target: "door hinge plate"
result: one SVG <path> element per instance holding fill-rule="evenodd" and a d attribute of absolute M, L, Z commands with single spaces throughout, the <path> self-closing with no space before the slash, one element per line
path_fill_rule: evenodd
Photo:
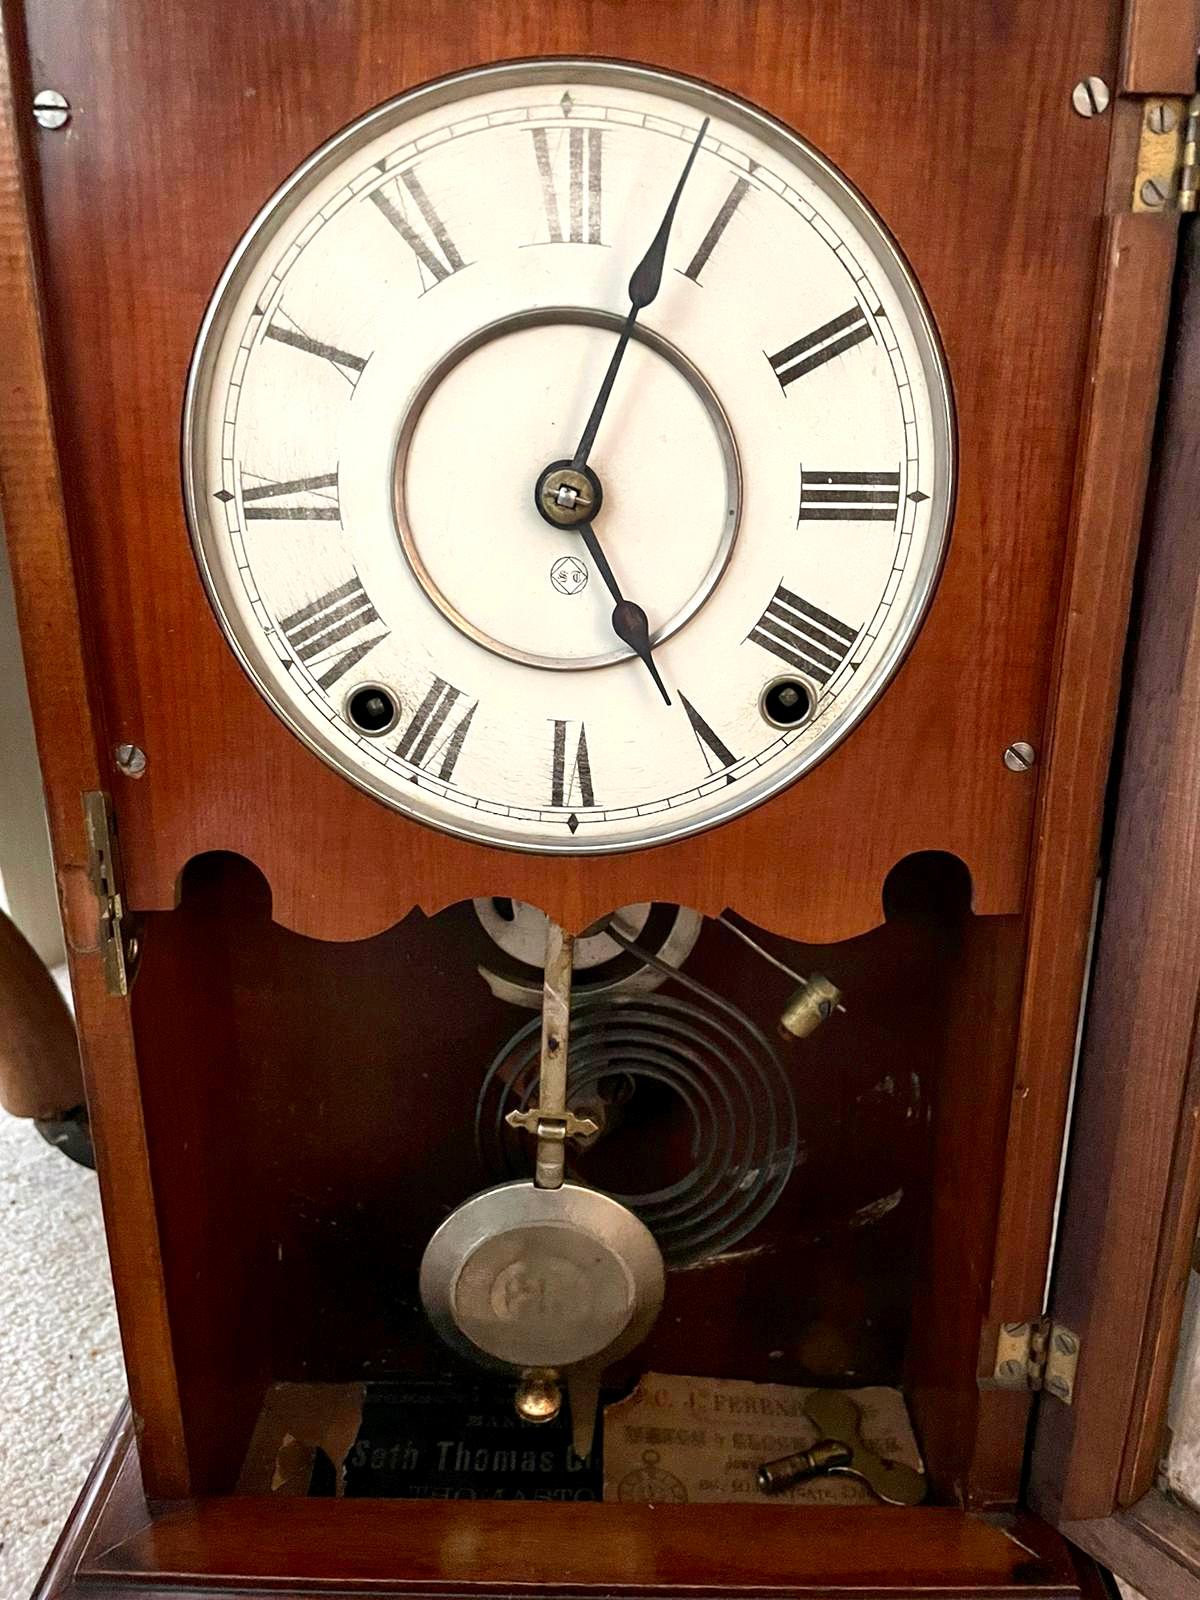
<path fill-rule="evenodd" d="M 119 996 L 127 995 L 134 975 L 139 951 L 137 939 L 130 927 L 124 900 L 124 888 L 115 818 L 108 795 L 99 790 L 84 793 L 83 802 L 88 844 L 88 874 L 98 903 L 98 939 L 108 993 Z"/>
<path fill-rule="evenodd" d="M 1072 1402 L 1081 1340 L 1073 1331 L 1047 1317 L 1032 1321 L 1001 1324 L 997 1338 L 995 1364 L 990 1387 L 1047 1392 L 1068 1405 Z"/>
<path fill-rule="evenodd" d="M 1132 199 L 1133 212 L 1191 212 L 1197 209 L 1197 137 L 1200 132 L 1200 94 L 1189 99 L 1176 96 L 1151 96 L 1143 102 Z"/>

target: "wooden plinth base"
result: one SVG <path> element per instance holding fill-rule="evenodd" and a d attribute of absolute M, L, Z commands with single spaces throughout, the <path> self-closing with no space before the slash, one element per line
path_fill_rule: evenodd
<path fill-rule="evenodd" d="M 1066 1544 L 1035 1518 L 1023 1515 L 1000 1522 L 941 1507 L 914 1510 L 732 1506 L 615 1506 L 447 1501 L 438 1502 L 222 1497 L 149 1509 L 142 1488 L 131 1420 L 127 1411 L 118 1418 L 37 1588 L 34 1600 L 197 1595 L 254 1596 L 292 1592 L 431 1595 L 615 1595 L 767 1597 L 907 1596 L 961 1600 L 1076 1600 L 1095 1591 Z"/>

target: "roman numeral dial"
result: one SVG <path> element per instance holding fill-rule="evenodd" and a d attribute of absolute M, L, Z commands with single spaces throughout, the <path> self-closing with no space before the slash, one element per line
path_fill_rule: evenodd
<path fill-rule="evenodd" d="M 354 576 L 279 620 L 279 627 L 295 654 L 311 671 L 322 689 L 331 689 L 389 635 L 358 576 Z"/>
<path fill-rule="evenodd" d="M 537 127 L 530 130 L 541 192 L 545 225 L 551 243 L 602 243 L 603 165 L 603 129 L 574 126 L 567 128 Z"/>
<path fill-rule="evenodd" d="M 282 313 L 278 313 L 276 318 L 263 329 L 263 337 L 326 363 L 353 389 L 367 364 L 367 359 L 309 334 Z"/>
<path fill-rule="evenodd" d="M 699 284 L 700 275 L 720 241 L 745 195 L 751 187 L 749 178 L 739 177 L 733 185 L 701 240 L 684 272 L 685 276 Z"/>
<path fill-rule="evenodd" d="M 242 497 L 246 521 L 315 521 L 338 522 L 340 518 L 338 494 L 338 475 L 336 471 L 278 482 L 256 481 L 244 471 Z M 231 498 L 227 492 L 217 497 Z"/>
<path fill-rule="evenodd" d="M 586 728 L 583 723 L 572 724 L 565 720 L 555 720 L 553 726 L 550 798 L 549 802 L 552 807 L 564 807 L 570 805 L 593 807 L 596 802 Z"/>
<path fill-rule="evenodd" d="M 871 521 L 894 522 L 898 513 L 900 475 L 898 471 L 824 471 L 803 467 L 798 521 Z"/>
<path fill-rule="evenodd" d="M 440 678 L 435 677 L 427 692 L 408 721 L 395 747 L 395 753 L 416 767 L 426 768 L 448 783 L 452 778 L 477 709 L 478 702 L 467 704 L 461 691 Z"/>
<path fill-rule="evenodd" d="M 736 763 L 737 758 L 720 737 L 705 720 L 683 693 L 679 696 L 700 751 L 711 774 Z"/>
<path fill-rule="evenodd" d="M 424 289 L 434 287 L 465 267 L 466 263 L 440 214 L 432 202 L 416 169 L 410 168 L 398 177 L 371 191 L 370 200 L 403 241 L 417 262 Z"/>
<path fill-rule="evenodd" d="M 844 661 L 857 637 L 857 631 L 822 609 L 810 604 L 780 583 L 766 609 L 748 636 L 750 641 L 777 657 L 780 661 L 821 685 L 825 684 Z"/>
<path fill-rule="evenodd" d="M 861 307 L 856 306 L 789 344 L 767 358 L 775 375 L 785 392 L 791 384 L 851 350 L 855 346 L 872 337 L 871 328 Z"/>
<path fill-rule="evenodd" d="M 795 831 L 791 786 L 847 736 L 872 760 L 887 719 L 862 719 L 907 653 L 906 696 L 932 680 L 931 651 L 909 649 L 934 603 L 954 497 L 954 400 L 920 288 L 889 236 L 819 150 L 719 89 L 632 62 L 548 56 L 472 68 L 384 102 L 304 158 L 243 236 L 203 319 L 188 377 L 183 483 L 200 576 L 237 660 L 311 758 L 410 819 L 475 845 L 573 857 L 671 844 L 761 805 Z M 238 218 L 213 215 L 206 225 L 232 243 Z M 712 854 L 741 847 L 734 833 L 713 837 Z"/>

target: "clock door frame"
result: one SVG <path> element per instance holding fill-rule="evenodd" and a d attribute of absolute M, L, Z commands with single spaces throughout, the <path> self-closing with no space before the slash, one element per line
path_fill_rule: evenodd
<path fill-rule="evenodd" d="M 81 1033 L 113 1266 L 148 1508 L 126 1434 L 115 1436 L 108 1466 L 92 1486 L 88 1515 L 125 1493 L 122 1548 L 91 1551 L 93 1585 L 154 1587 L 156 1571 L 203 1584 L 213 1547 L 223 1552 L 226 1588 L 268 1533 L 284 1574 L 301 1507 L 189 1498 L 193 1483 L 173 1329 L 129 1002 L 106 989 L 82 795 L 113 785 L 112 746 L 92 647 L 94 598 L 79 580 L 61 477 L 60 434 L 72 425 L 51 398 L 58 330 L 44 321 L 31 105 L 33 89 L 20 5 L 3 0 L 9 49 L 0 92 L 0 352 L 10 380 L 0 397 L 0 478 Z M 1119 99 L 1107 133 L 1113 198 L 1104 219 L 1094 218 L 1096 298 L 1069 531 L 1029 889 L 1031 916 L 990 1297 L 980 1324 L 946 1328 L 944 1360 L 987 1385 L 1001 1323 L 1040 1315 L 1099 840 L 1099 810 L 1107 775 L 1176 238 L 1174 219 L 1128 210 L 1138 103 Z M 893 1538 L 880 1550 L 881 1572 L 924 1571 L 941 1587 L 981 1583 L 988 1593 L 1028 1592 L 1028 1582 L 976 1517 L 938 1509 L 888 1516 Z M 1016 1498 L 1030 1397 L 984 1389 L 966 1477 L 976 1504 L 1000 1504 Z M 779 1556 L 826 1592 L 862 1583 L 858 1526 L 835 1516 L 796 1526 Z M 1136 20 L 1179 10 L 1136 3 L 1126 13 L 1126 45 L 1116 85 L 1120 97 L 1179 90 L 1180 54 L 1169 58 L 1174 81 L 1163 80 L 1163 39 L 1181 40 L 1179 28 L 1140 31 Z M 306 1551 L 317 1583 L 330 1525 L 319 1508 L 308 1515 Z M 1055 1594 L 1075 1593 L 1060 1546 L 1051 1547 L 1043 1577 Z M 494 1536 L 521 1540 L 518 1523 L 495 1516 Z M 533 1550 L 527 1556 L 549 1588 L 555 1577 Z M 367 1539 L 367 1558 L 392 1559 L 392 1550 Z M 1045 1534 L 1023 1523 L 1021 1537 L 1037 1550 Z M 810 1557 L 814 1538 L 827 1543 L 817 1572 Z M 729 1587 L 753 1586 L 749 1569 L 729 1578 Z M 423 1512 L 414 1521 L 432 1530 L 437 1519 Z M 477 1575 L 461 1585 L 487 1589 Z"/>
<path fill-rule="evenodd" d="M 1155 1486 L 1200 1212 L 1200 872 L 1200 553 L 1195 509 L 1200 492 L 1200 456 L 1193 423 L 1200 403 L 1200 228 L 1192 216 L 1184 219 L 1171 344 L 1145 531 L 1109 831 L 1111 839 L 1084 1027 L 1050 1313 L 1081 1341 L 1072 1406 L 1043 1401 L 1036 1420 L 1029 1498 L 1036 1509 L 1153 1600 L 1200 1597 L 1200 1514 L 1171 1503 Z"/>

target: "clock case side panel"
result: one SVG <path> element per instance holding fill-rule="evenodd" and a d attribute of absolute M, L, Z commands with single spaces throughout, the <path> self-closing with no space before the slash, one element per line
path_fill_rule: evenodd
<path fill-rule="evenodd" d="M 41 297 L 38 228 L 29 203 L 34 156 L 29 135 L 33 93 L 19 8 L 6 2 L 0 14 L 0 300 L 0 494 L 43 783 L 106 1227 L 130 1392 L 147 1476 L 164 1495 L 186 1493 L 189 1477 L 181 1400 L 166 1306 L 165 1280 L 128 999 L 108 993 L 99 928 L 99 904 L 89 879 L 89 841 L 83 796 L 104 789 L 108 764 L 81 600 L 65 512 L 58 450 L 59 422 L 53 411 L 47 370 L 53 363 Z"/>
<path fill-rule="evenodd" d="M 1200 230 L 1186 219 L 1175 321 L 1140 584 L 1139 610 L 1126 693 L 1109 862 L 1081 1060 L 1051 1312 L 1082 1340 L 1074 1403 L 1069 1409 L 1047 1402 L 1039 1409 L 1030 1490 L 1034 1504 L 1088 1548 L 1132 1551 L 1139 1537 L 1163 1546 L 1154 1489 L 1200 1202 L 1200 1154 L 1195 1133 L 1200 1107 L 1200 867 L 1200 547 L 1195 536 L 1200 467 L 1195 421 L 1200 395 Z M 1200 1563 L 1193 1548 L 1186 1587 L 1170 1593 L 1200 1593 Z"/>
<path fill-rule="evenodd" d="M 946 1196 L 931 1239 L 932 1276 L 914 1320 L 922 1328 L 942 1322 L 941 1335 L 920 1340 L 910 1378 L 914 1408 L 924 1430 L 937 1438 L 955 1412 L 944 1404 L 947 1376 L 958 1372 L 960 1402 L 975 1419 L 958 1434 L 975 1440 L 958 1465 L 966 1502 L 980 1506 L 1010 1504 L 1018 1497 L 1031 1396 L 992 1383 L 999 1325 L 1041 1317 L 1080 999 L 1085 972 L 1107 779 L 1175 254 L 1176 223 L 1172 219 L 1119 212 L 1104 218 L 1088 374 L 1089 403 L 1083 414 L 1043 768 L 1025 921 L 1023 969 L 1013 983 L 1005 946 L 977 931 L 963 949 L 969 991 L 989 994 L 997 1010 L 991 1043 L 998 1057 L 1014 1063 L 1004 1104 L 991 1107 L 1004 1147 L 998 1158 L 1000 1197 L 986 1266 L 958 1256 L 968 1240 L 956 1226 L 954 1200 Z M 968 1205 L 978 1191 L 976 1163 L 960 1171 L 954 1147 L 957 1126 L 980 1111 L 970 1086 L 951 1080 L 967 1098 L 938 1108 L 947 1126 L 949 1195 Z M 973 1280 L 983 1278 L 978 1321 L 966 1321 L 967 1296 L 958 1301 L 959 1320 L 945 1320 L 950 1284 Z M 1112 192 L 1128 195 L 1129 140 L 1114 119 Z"/>

